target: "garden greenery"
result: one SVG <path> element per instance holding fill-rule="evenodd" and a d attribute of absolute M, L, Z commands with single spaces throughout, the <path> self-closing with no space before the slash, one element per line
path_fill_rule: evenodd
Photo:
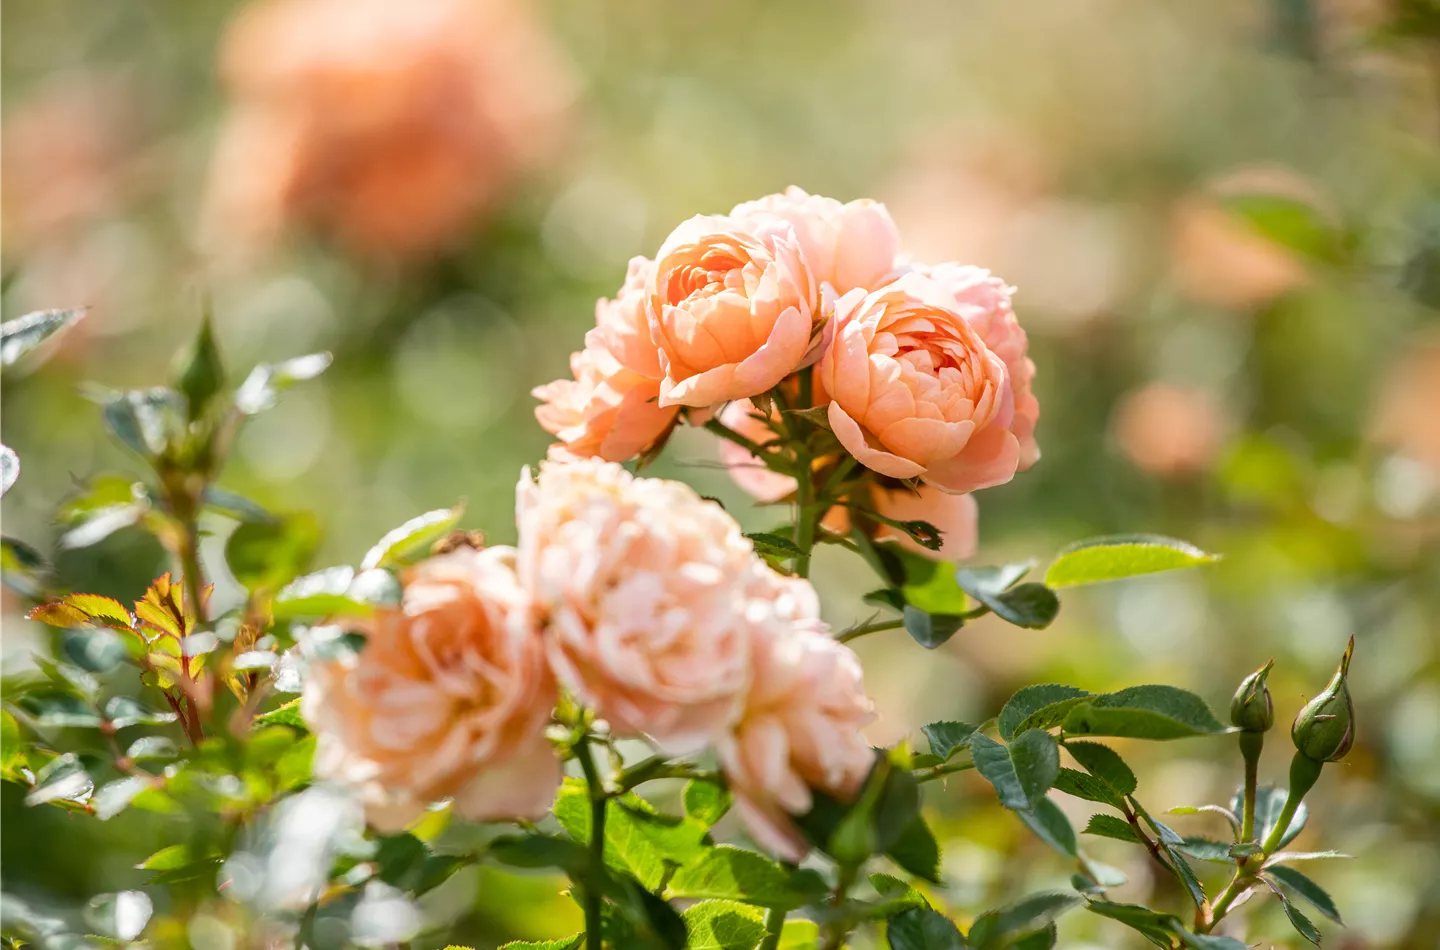
<path fill-rule="evenodd" d="M 564 872 L 586 930 L 533 948 L 837 948 L 862 929 L 882 934 L 894 950 L 1050 948 L 1061 915 L 1090 912 L 1164 947 L 1242 950 L 1242 903 L 1270 894 L 1305 939 L 1320 943 L 1312 912 L 1340 921 L 1336 903 L 1295 865 L 1340 855 L 1284 850 L 1306 824 L 1305 794 L 1354 736 L 1346 654 L 1333 681 L 1294 718 L 1294 759 L 1285 785 L 1261 781 L 1258 755 L 1276 716 L 1264 666 L 1238 686 L 1225 725 L 1202 698 L 1174 685 L 1144 684 L 1101 694 L 1074 683 L 1026 685 L 984 723 L 934 722 L 894 748 L 870 749 L 859 732 L 872 715 L 850 640 L 903 629 L 918 649 L 936 649 L 984 614 L 1026 629 L 1052 624 L 1068 588 L 1205 565 L 1217 557 L 1176 539 L 1144 534 L 1084 539 L 1039 562 L 982 565 L 973 560 L 973 491 L 1005 481 L 1037 460 L 1029 364 L 1005 286 L 977 269 L 901 264 L 883 209 L 792 192 L 681 226 L 653 261 L 638 258 L 620 298 L 604 302 L 571 379 L 540 388 L 540 421 L 560 439 L 549 460 L 520 479 L 515 549 L 458 529 L 462 507 L 427 512 L 385 534 L 357 565 L 310 570 L 319 532 L 311 515 L 271 513 L 221 487 L 225 454 L 244 421 L 329 365 L 327 353 L 256 367 L 236 385 L 205 322 L 168 387 L 95 394 L 106 426 L 148 469 L 139 477 L 99 476 L 60 510 L 64 547 L 86 547 L 122 527 L 141 525 L 169 550 L 175 566 L 132 603 L 58 588 L 42 554 L 18 539 L 4 538 L 5 579 L 57 633 L 56 649 L 5 696 L 3 779 L 26 786 L 28 803 L 106 822 L 129 808 L 169 815 L 144 889 L 97 896 L 76 920 L 9 903 L 6 940 L 54 947 L 103 942 L 185 946 L 195 917 L 298 946 L 401 944 L 425 926 L 415 900 L 474 862 Z M 929 895 L 943 879 L 941 847 L 925 821 L 922 799 L 945 794 L 948 775 L 975 770 L 1015 819 L 1074 866 L 1070 889 L 1025 894 L 962 919 Z M 1217 837 L 1182 836 L 1153 810 L 1112 739 L 1239 743 L 1234 799 L 1172 812 L 1213 815 Z M 746 536 L 719 504 L 678 483 L 634 475 L 683 421 L 722 437 L 737 479 L 789 516 Z M 874 569 L 873 614 L 831 633 L 806 578 L 819 544 L 850 550 Z M 1108 899 L 1124 876 L 1086 855 L 1083 835 L 1128 841 L 1177 882 L 1183 904 L 1152 908 Z M 4 325 L 7 366 L 82 314 L 52 310 Z M 245 595 L 217 610 L 201 538 L 223 524 L 225 569 Z M 646 800 L 647 786 L 683 780 L 682 810 L 671 814 Z M 1092 802 L 1096 812 L 1078 833 L 1053 796 Z M 438 844 L 447 824 L 484 824 L 463 849 Z M 19 460 L 3 450 L 4 488 L 20 474 Z"/>

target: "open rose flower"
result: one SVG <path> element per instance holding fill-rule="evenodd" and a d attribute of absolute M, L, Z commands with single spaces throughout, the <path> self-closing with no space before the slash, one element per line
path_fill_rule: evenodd
<path fill-rule="evenodd" d="M 848 800 L 858 792 L 874 762 L 874 753 L 860 731 L 874 718 L 858 659 L 848 647 L 835 641 L 812 612 L 813 601 L 795 594 L 776 579 L 770 597 L 756 597 L 746 610 L 753 637 L 754 677 L 742 718 L 718 746 L 719 760 L 735 799 L 736 809 L 756 842 L 787 860 L 799 862 L 810 848 L 792 817 L 808 812 L 813 803 L 812 788 Z"/>
<path fill-rule="evenodd" d="M 658 349 L 652 337 L 646 309 L 649 284 L 655 268 L 654 262 L 638 255 L 629 262 L 626 280 L 614 299 L 600 299 L 596 306 L 596 326 L 606 347 L 619 363 L 638 375 L 658 380 L 665 376 Z"/>
<path fill-rule="evenodd" d="M 534 482 L 526 472 L 516 489 L 521 581 L 534 598 L 544 630 L 551 664 L 561 682 L 610 723 L 618 735 L 648 736 L 672 755 L 688 753 L 709 744 L 736 720 L 750 682 L 750 640 L 743 619 L 745 586 L 757 558 L 735 521 L 720 506 L 702 499 L 686 485 L 666 480 L 634 477 L 616 464 L 588 461 L 543 463 Z"/>
<path fill-rule="evenodd" d="M 526 599 L 514 572 L 514 548 L 494 547 L 481 551 L 465 548 L 422 562 L 407 572 L 400 606 L 382 610 L 358 627 L 368 636 L 365 647 L 354 660 L 319 663 L 311 668 L 302 699 L 302 714 L 318 737 L 314 769 L 316 776 L 358 788 L 372 824 L 396 831 L 418 817 L 429 803 L 453 797 L 457 813 L 476 821 L 539 817 L 547 812 L 561 777 L 560 764 L 544 734 L 556 698 L 539 634 L 531 626 Z"/>
<path fill-rule="evenodd" d="M 596 457 L 621 463 L 642 454 L 664 438 L 674 424 L 679 409 L 659 406 L 659 380 L 645 377 L 622 365 L 600 339 L 597 329 L 587 334 L 585 349 L 571 356 L 572 379 L 561 379 L 535 388 L 531 394 L 542 401 L 535 414 L 542 427 L 560 440 L 549 450 L 552 458 Z"/>
<path fill-rule="evenodd" d="M 1003 359 L 988 348 L 943 284 L 911 272 L 867 295 L 853 290 L 838 301 L 831 329 L 833 338 L 818 366 L 818 379 L 832 398 L 827 416 L 838 439 L 866 468 L 897 479 L 919 478 L 943 490 L 959 493 L 1001 484 L 1012 478 L 1020 462 L 1020 443 L 1014 432 L 1014 395 Z"/>
<path fill-rule="evenodd" d="M 898 231 L 884 205 L 868 199 L 860 199 L 843 204 L 835 199 L 810 194 L 794 185 L 784 192 L 737 205 L 729 215 L 741 222 L 774 216 L 790 222 L 817 282 L 828 283 L 839 295 L 857 287 L 872 288 L 883 282 L 895 268 L 900 245 Z"/>
<path fill-rule="evenodd" d="M 1019 323 L 1012 306 L 1013 288 L 983 268 L 953 263 L 917 267 L 919 272 L 941 284 L 954 299 L 957 307 L 987 346 L 1005 363 L 1014 395 L 1014 419 L 1010 427 L 1020 445 L 1019 471 L 1025 471 L 1039 459 L 1040 451 L 1034 435 L 1040 409 L 1032 388 L 1036 368 L 1028 353 L 1028 337 Z"/>
<path fill-rule="evenodd" d="M 648 300 L 650 325 L 665 374 L 661 384 L 661 405 L 709 406 L 767 391 L 800 366 L 809 351 L 820 302 L 817 282 L 807 263 L 793 227 L 782 218 L 756 214 L 743 221 L 721 216 L 697 216 L 682 224 L 666 239 L 657 257 Z"/>

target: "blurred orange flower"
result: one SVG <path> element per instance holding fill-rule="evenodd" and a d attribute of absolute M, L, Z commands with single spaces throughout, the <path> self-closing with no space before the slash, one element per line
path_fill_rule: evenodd
<path fill-rule="evenodd" d="M 1222 417 L 1211 399 L 1204 392 L 1153 382 L 1130 393 L 1119 403 L 1112 420 L 1112 432 L 1122 451 L 1135 465 L 1149 472 L 1162 475 L 1177 475 L 1205 468 L 1219 447 L 1224 427 Z"/>
<path fill-rule="evenodd" d="M 235 103 L 213 160 L 205 224 L 208 237 L 249 249 L 272 241 L 288 226 L 299 223 L 329 233 L 362 254 L 420 256 L 458 238 L 475 217 L 502 194 L 519 173 L 555 156 L 575 87 L 570 69 L 521 0 L 259 0 L 240 14 L 223 42 L 221 72 Z"/>
<path fill-rule="evenodd" d="M 1440 335 L 1432 333 L 1408 346 L 1387 375 L 1371 425 L 1372 439 L 1394 448 L 1407 457 L 1426 466 L 1440 476 Z"/>

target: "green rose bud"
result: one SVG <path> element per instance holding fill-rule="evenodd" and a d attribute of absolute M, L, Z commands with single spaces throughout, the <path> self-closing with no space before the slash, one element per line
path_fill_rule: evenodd
<path fill-rule="evenodd" d="M 1245 678 L 1234 695 L 1230 708 L 1230 717 L 1233 725 L 1247 732 L 1262 733 L 1270 729 L 1274 722 L 1274 711 L 1271 695 L 1266 684 L 1266 680 L 1274 662 L 1273 657 L 1265 666 Z"/>
<path fill-rule="evenodd" d="M 1354 716 L 1353 703 L 1348 688 L 1348 668 L 1353 651 L 1354 641 L 1353 635 L 1337 672 L 1325 690 L 1308 703 L 1298 714 L 1292 727 L 1292 740 L 1301 754 L 1316 762 L 1337 761 L 1345 755 L 1352 745 L 1354 733 Z"/>

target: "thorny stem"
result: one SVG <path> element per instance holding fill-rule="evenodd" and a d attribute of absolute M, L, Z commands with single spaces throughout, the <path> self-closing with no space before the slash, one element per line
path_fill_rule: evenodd
<path fill-rule="evenodd" d="M 1135 833 L 1145 845 L 1156 862 L 1168 872 L 1173 874 L 1174 870 L 1162 855 L 1158 845 L 1143 828 L 1135 811 L 1127 801 L 1121 800 L 1121 809 L 1127 821 Z"/>
<path fill-rule="evenodd" d="M 800 578 L 808 577 L 816 525 L 820 513 L 815 503 L 813 475 L 808 452 L 798 448 L 796 452 L 797 470 L 797 510 L 796 545 L 802 553 L 794 558 L 794 571 Z"/>
<path fill-rule="evenodd" d="M 859 867 L 848 864 L 842 864 L 839 869 L 837 882 L 831 898 L 831 906 L 838 910 L 843 904 L 850 888 L 853 884 Z M 838 917 L 826 925 L 826 936 L 822 950 L 839 950 L 847 934 L 844 920 Z"/>
<path fill-rule="evenodd" d="M 590 880 L 584 890 L 584 913 L 587 950 L 602 950 L 602 902 L 599 883 L 605 873 L 604 854 L 606 803 L 608 796 L 600 779 L 590 748 L 590 737 L 587 731 L 575 744 L 574 750 L 586 779 L 591 807 L 591 823 L 589 847 L 590 857 Z"/>
<path fill-rule="evenodd" d="M 973 762 L 960 762 L 939 765 L 915 774 L 916 781 L 922 783 L 942 778 L 951 774 L 976 768 Z"/>

